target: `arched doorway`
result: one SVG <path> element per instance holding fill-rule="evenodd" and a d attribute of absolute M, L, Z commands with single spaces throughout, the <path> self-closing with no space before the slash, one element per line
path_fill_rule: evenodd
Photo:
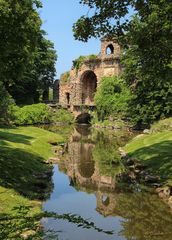
<path fill-rule="evenodd" d="M 90 70 L 89 70 L 85 72 L 84 72 L 81 77 L 82 93 L 82 104 L 87 105 L 94 105 L 94 97 L 97 87 L 97 78 L 94 72 Z"/>

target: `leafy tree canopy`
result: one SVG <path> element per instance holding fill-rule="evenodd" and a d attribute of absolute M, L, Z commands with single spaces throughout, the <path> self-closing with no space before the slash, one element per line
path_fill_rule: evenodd
<path fill-rule="evenodd" d="M 43 92 L 45 90 L 50 86 L 52 85 L 55 75 L 56 71 L 55 68 L 55 64 L 57 57 L 56 53 L 54 49 L 53 43 L 45 38 L 45 34 L 42 30 L 41 32 L 36 45 L 35 50 L 32 54 L 32 60 L 26 67 L 22 77 L 19 80 L 17 86 L 15 83 L 11 85 L 8 89 L 12 96 L 13 96 L 17 103 L 21 104 L 22 103 L 32 103 L 37 102 L 39 101 L 39 97 Z"/>
<path fill-rule="evenodd" d="M 133 100 L 129 103 L 131 111 L 130 112 L 135 123 L 149 124 L 158 119 L 170 116 L 172 113 L 172 68 L 170 63 L 172 62 L 172 33 L 171 24 L 166 18 L 165 13 L 161 15 L 162 12 L 160 8 L 158 13 L 152 13 L 145 21 L 141 21 L 137 16 L 133 19 L 131 28 L 127 35 L 130 40 L 131 46 L 125 52 L 123 58 L 123 62 L 125 66 L 123 77 L 132 90 L 134 96 Z"/>
<path fill-rule="evenodd" d="M 138 15 L 140 20 L 143 21 L 154 11 L 158 12 L 161 16 L 165 10 L 166 14 L 165 19 L 168 19 L 170 22 L 171 6 L 171 0 L 148 0 L 150 1 L 144 0 L 85 0 L 81 0 L 80 3 L 88 6 L 92 11 L 93 9 L 93 14 L 89 13 L 90 11 L 85 15 L 80 18 L 73 26 L 74 35 L 77 40 L 87 41 L 91 37 L 99 37 L 103 35 L 112 36 L 116 35 L 119 36 L 124 35 L 125 32 L 129 30 L 131 26 L 132 18 L 129 17 L 132 12 Z"/>
<path fill-rule="evenodd" d="M 45 33 L 41 28 L 42 22 L 36 8 L 42 7 L 41 1 L 37 0 L 0 0 L 0 66 L 1 64 L 0 73 L 0 81 L 2 81 L 8 91 L 16 101 L 18 103 L 30 103 L 37 102 L 42 91 L 52 84 L 55 74 L 55 62 L 57 58 L 52 41 L 46 40 Z"/>
<path fill-rule="evenodd" d="M 40 31 L 41 20 L 36 10 L 33 6 L 34 3 L 36 6 L 40 6 L 40 1 L 24 0 L 0 0 L 0 64 L 1 66 L 0 71 L 1 81 L 5 82 L 6 85 L 8 85 L 19 80 L 24 70 L 30 61 L 31 61 L 32 53 L 35 49 Z"/>
<path fill-rule="evenodd" d="M 133 91 L 134 99 L 130 103 L 131 112 L 130 112 L 134 122 L 148 124 L 157 119 L 170 116 L 172 113 L 172 78 L 171 80 L 172 72 L 172 4 L 171 0 L 103 0 L 81 0 L 81 3 L 87 5 L 89 8 L 94 10 L 94 14 L 83 16 L 74 24 L 73 29 L 75 38 L 86 42 L 91 37 L 95 37 L 106 36 L 110 38 L 114 36 L 118 36 L 118 39 L 124 48 L 123 61 L 125 68 L 123 78 Z M 129 18 L 128 14 L 133 11 L 133 16 Z"/>

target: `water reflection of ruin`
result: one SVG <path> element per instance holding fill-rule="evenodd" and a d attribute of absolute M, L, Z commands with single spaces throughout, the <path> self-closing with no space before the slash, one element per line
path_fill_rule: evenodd
<path fill-rule="evenodd" d="M 70 141 L 66 144 L 65 148 L 65 152 L 59 163 L 59 169 L 65 172 L 69 176 L 71 185 L 81 190 L 92 193 L 93 192 L 95 193 L 97 200 L 97 206 L 96 210 L 105 216 L 112 215 L 114 211 L 115 207 L 115 195 L 114 191 L 116 185 L 115 178 L 111 176 L 101 175 L 100 170 L 97 163 L 93 160 L 92 151 L 94 149 L 95 145 L 91 138 L 91 134 L 90 136 L 87 130 L 85 133 L 83 128 L 82 133 L 75 129 L 73 134 L 70 139 Z"/>
<path fill-rule="evenodd" d="M 69 142 L 66 146 L 66 150 L 59 162 L 59 169 L 69 176 L 70 181 L 70 185 L 74 186 L 77 190 L 95 194 L 97 203 L 96 204 L 96 211 L 106 217 L 109 216 L 119 216 L 123 227 L 120 233 L 125 239 L 150 240 L 160 240 L 162 239 L 171 240 L 171 231 L 172 221 L 171 214 L 168 207 L 158 198 L 156 194 L 151 194 L 148 192 L 140 191 L 132 192 L 119 189 L 116 183 L 115 177 L 105 175 L 100 173 L 100 165 L 98 165 L 97 161 L 93 159 L 94 152 L 97 146 L 96 140 L 101 137 L 101 133 L 97 139 L 93 138 L 93 134 L 86 129 L 82 128 L 79 128 L 74 130 Z M 103 152 L 108 150 L 103 148 Z M 113 140 L 116 142 L 117 138 Z M 112 147 L 114 147 L 113 143 Z"/>

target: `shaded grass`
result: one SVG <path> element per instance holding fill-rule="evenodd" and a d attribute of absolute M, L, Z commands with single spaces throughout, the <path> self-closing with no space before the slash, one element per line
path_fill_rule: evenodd
<path fill-rule="evenodd" d="M 48 159 L 49 156 L 52 155 L 51 146 L 49 142 L 59 141 L 62 139 L 58 135 L 48 132 L 44 130 L 32 127 L 21 127 L 23 128 L 11 129 L 1 129 L 0 132 L 0 184 L 1 186 L 14 189 L 21 194 L 31 199 L 39 198 L 39 193 L 36 192 L 36 185 L 37 181 L 36 174 L 43 174 L 49 167 L 44 164 L 43 165 L 43 161 Z M 45 182 L 45 187 L 49 184 Z"/>
<path fill-rule="evenodd" d="M 31 201 L 24 197 L 18 194 L 13 190 L 0 187 L 0 200 L 1 204 L 0 209 L 0 240 L 9 239 L 24 239 L 21 235 L 27 231 L 34 233 L 34 238 L 27 238 L 30 239 L 41 239 L 42 232 L 39 228 L 39 223 L 40 219 L 39 217 L 41 214 L 41 206 L 39 202 L 37 201 Z"/>
<path fill-rule="evenodd" d="M 153 133 L 149 135 L 142 135 L 138 137 L 135 138 L 125 146 L 124 150 L 131 156 L 138 159 L 152 171 L 156 174 L 158 174 L 168 185 L 172 186 L 172 132 L 170 131 L 164 131 L 157 133 Z"/>
<path fill-rule="evenodd" d="M 48 179 L 45 174 L 47 171 L 51 172 L 51 167 L 44 164 L 43 162 L 49 158 L 53 154 L 52 149 L 51 142 L 60 142 L 64 139 L 57 134 L 52 133 L 45 130 L 33 127 L 19 127 L 17 128 L 1 128 L 0 131 L 0 239 L 21 239 L 20 234 L 27 229 L 33 229 L 37 232 L 39 222 L 36 216 L 41 213 L 41 205 L 39 199 L 48 196 L 51 186 L 51 173 Z M 12 222 L 2 220 L 4 215 L 10 217 L 12 216 Z M 24 218 L 27 213 L 29 221 L 25 222 Z M 35 237 L 34 239 L 40 239 Z"/>

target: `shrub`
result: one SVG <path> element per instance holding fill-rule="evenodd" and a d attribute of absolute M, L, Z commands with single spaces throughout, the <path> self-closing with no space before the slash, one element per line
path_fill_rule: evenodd
<path fill-rule="evenodd" d="M 15 110 L 15 121 L 14 119 L 15 124 L 20 125 L 27 125 L 41 123 L 46 123 L 51 122 L 52 114 L 49 109 L 47 105 L 45 104 L 39 103 L 41 104 L 26 105 L 28 106 L 20 107 L 16 107 Z"/>
<path fill-rule="evenodd" d="M 102 120 L 110 115 L 115 117 L 125 117 L 127 116 L 128 108 L 128 102 L 132 99 L 132 95 L 130 91 L 121 79 L 119 79 L 116 77 L 104 77 L 101 81 L 100 86 L 97 91 L 95 95 L 95 101 L 99 118 Z"/>
<path fill-rule="evenodd" d="M 97 55 L 91 54 L 92 55 L 85 56 L 81 56 L 73 61 L 73 67 L 77 69 L 77 70 L 81 67 L 84 62 L 84 61 L 88 60 L 92 60 L 97 59 Z"/>
<path fill-rule="evenodd" d="M 53 122 L 59 122 L 63 123 L 68 124 L 74 123 L 74 115 L 70 112 L 67 110 L 63 109 L 59 109 L 59 110 L 56 111 L 58 112 L 53 113 L 53 117 L 52 118 Z"/>

